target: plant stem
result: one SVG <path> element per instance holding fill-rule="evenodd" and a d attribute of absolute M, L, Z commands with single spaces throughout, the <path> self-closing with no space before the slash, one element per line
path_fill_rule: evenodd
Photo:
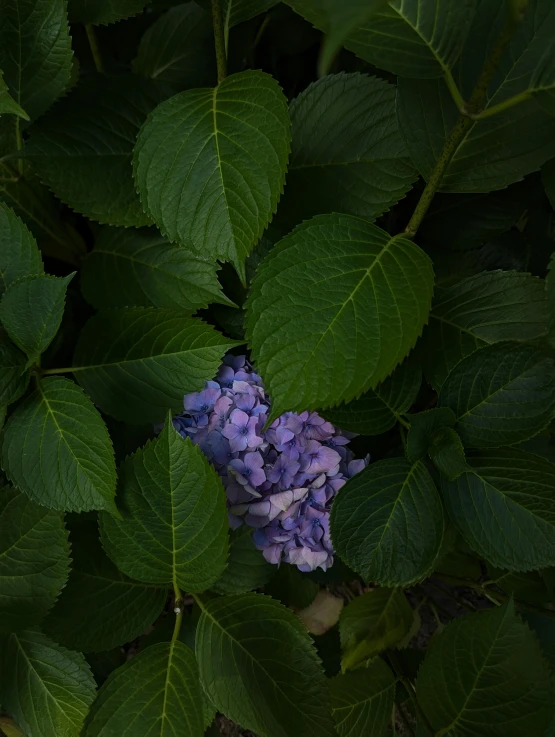
<path fill-rule="evenodd" d="M 216 54 L 218 81 L 219 84 L 227 77 L 227 60 L 226 45 L 221 0 L 211 0 L 211 4 Z"/>
<path fill-rule="evenodd" d="M 174 612 L 176 615 L 176 619 L 172 636 L 171 643 L 174 644 L 177 640 L 179 636 L 183 618 L 183 596 L 176 582 L 174 580 L 174 593 L 175 597 L 174 608 Z"/>
<path fill-rule="evenodd" d="M 71 373 L 75 371 L 75 367 L 65 367 L 61 368 L 57 368 L 51 369 L 41 370 L 41 375 L 51 375 L 67 373 Z"/>
<path fill-rule="evenodd" d="M 397 420 L 405 429 L 410 430 L 410 423 L 405 420 L 401 415 L 397 414 L 396 416 Z"/>
<path fill-rule="evenodd" d="M 475 122 L 472 116 L 480 113 L 487 96 L 487 92 L 504 52 L 510 41 L 519 23 L 522 16 L 517 16 L 511 13 L 503 27 L 495 45 L 485 63 L 468 103 L 463 104 L 460 116 L 447 138 L 417 205 L 405 230 L 405 235 L 411 239 L 415 236 L 423 220 L 440 185 L 444 175 L 453 157 L 462 141 Z"/>
<path fill-rule="evenodd" d="M 104 72 L 103 63 L 94 28 L 92 24 L 86 24 L 85 28 L 91 51 L 94 62 L 97 72 L 102 73 Z"/>
<path fill-rule="evenodd" d="M 388 650 L 387 656 L 394 671 L 400 681 L 404 686 L 410 697 L 419 720 L 422 722 L 431 737 L 433 737 L 435 733 L 428 721 L 416 699 L 414 686 L 410 680 L 404 675 L 395 651 Z"/>
<path fill-rule="evenodd" d="M 504 101 L 475 114 L 469 113 L 469 117 L 474 121 L 486 119 L 490 117 L 506 110 L 531 98 L 532 94 L 532 90 L 526 90 L 512 97 L 511 97 Z"/>
<path fill-rule="evenodd" d="M 414 731 L 406 716 L 404 712 L 403 706 L 401 704 L 397 704 L 397 712 L 399 715 L 403 725 L 404 730 L 410 737 L 414 737 Z"/>
<path fill-rule="evenodd" d="M 465 104 L 464 100 L 452 75 L 450 71 L 447 71 L 444 76 L 446 84 L 457 107 L 460 112 L 463 110 Z"/>

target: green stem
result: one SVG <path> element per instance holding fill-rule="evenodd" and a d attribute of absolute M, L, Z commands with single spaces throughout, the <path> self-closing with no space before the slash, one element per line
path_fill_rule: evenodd
<path fill-rule="evenodd" d="M 458 110 L 462 112 L 465 104 L 464 100 L 452 75 L 450 71 L 447 71 L 444 76 L 447 86 L 456 105 Z"/>
<path fill-rule="evenodd" d="M 20 117 L 16 116 L 15 122 L 15 126 L 16 146 L 18 151 L 22 151 L 23 147 L 23 141 L 20 126 Z M 23 173 L 23 161 L 21 157 L 17 161 L 17 169 L 20 177 Z"/>
<path fill-rule="evenodd" d="M 470 118 L 475 121 L 486 119 L 490 117 L 506 110 L 531 98 L 532 94 L 532 90 L 526 90 L 502 102 L 485 109 L 482 111 L 475 114 L 469 114 Z"/>
<path fill-rule="evenodd" d="M 405 429 L 410 430 L 410 423 L 405 420 L 401 415 L 397 414 L 396 416 L 397 420 Z"/>
<path fill-rule="evenodd" d="M 224 28 L 221 0 L 211 0 L 211 4 L 216 54 L 218 81 L 219 84 L 227 77 L 227 61 L 226 46 Z"/>
<path fill-rule="evenodd" d="M 447 138 L 417 205 L 405 230 L 405 235 L 411 239 L 415 236 L 423 220 L 440 185 L 446 171 L 461 142 L 474 124 L 473 117 L 481 111 L 487 96 L 487 92 L 502 57 L 519 23 L 520 17 L 510 13 L 495 45 L 485 63 L 468 103 L 463 104 L 461 114 Z"/>
<path fill-rule="evenodd" d="M 46 369 L 41 371 L 41 375 L 51 375 L 67 373 L 71 373 L 75 371 L 75 367 L 64 367 L 62 368 Z"/>
<path fill-rule="evenodd" d="M 179 636 L 183 618 L 183 613 L 184 609 L 183 604 L 183 596 L 176 582 L 174 582 L 174 593 L 175 597 L 174 608 L 174 613 L 176 614 L 176 618 L 171 643 L 174 644 L 177 640 Z"/>
<path fill-rule="evenodd" d="M 94 62 L 97 72 L 102 73 L 104 72 L 103 64 L 99 46 L 97 40 L 96 34 L 94 28 L 93 24 L 86 24 L 85 28 L 91 51 Z"/>

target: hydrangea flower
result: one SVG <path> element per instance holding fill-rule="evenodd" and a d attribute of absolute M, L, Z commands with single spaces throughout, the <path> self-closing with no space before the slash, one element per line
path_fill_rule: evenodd
<path fill-rule="evenodd" d="M 173 419 L 174 427 L 200 447 L 221 476 L 227 494 L 230 524 L 234 528 L 246 524 L 254 528 L 253 541 L 269 563 L 291 563 L 305 573 L 319 567 L 325 570 L 333 564 L 333 551 L 329 528 L 329 514 L 333 498 L 350 477 L 365 467 L 367 459 L 354 460 L 351 452 L 347 447 L 351 435 L 342 432 L 315 412 L 285 413 L 263 432 L 270 408 L 270 401 L 264 390 L 261 378 L 243 356 L 229 356 L 225 358 L 214 381 L 207 381 L 203 391 L 184 396 L 184 412 Z"/>

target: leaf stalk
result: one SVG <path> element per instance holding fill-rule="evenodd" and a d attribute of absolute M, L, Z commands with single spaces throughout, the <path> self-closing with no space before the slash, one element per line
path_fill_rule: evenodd
<path fill-rule="evenodd" d="M 227 76 L 227 60 L 225 36 L 221 0 L 211 0 L 211 5 L 214 33 L 218 80 L 218 84 L 222 82 Z"/>
<path fill-rule="evenodd" d="M 103 62 L 94 27 L 92 24 L 86 24 L 85 28 L 91 51 L 96 70 L 100 73 L 104 72 Z"/>

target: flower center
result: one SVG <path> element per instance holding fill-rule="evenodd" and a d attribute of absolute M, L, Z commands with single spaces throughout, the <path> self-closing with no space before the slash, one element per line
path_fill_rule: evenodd
<path fill-rule="evenodd" d="M 248 430 L 247 427 L 244 427 L 240 429 L 240 434 L 243 435 L 243 436 L 248 434 Z"/>

